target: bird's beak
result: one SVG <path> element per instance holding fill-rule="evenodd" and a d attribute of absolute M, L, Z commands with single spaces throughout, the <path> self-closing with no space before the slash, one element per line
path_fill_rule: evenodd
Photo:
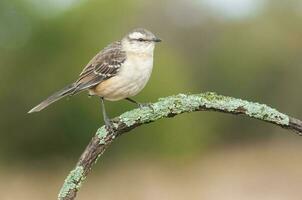
<path fill-rule="evenodd" d="M 159 38 L 154 38 L 153 41 L 156 42 L 160 42 L 163 41 Z"/>

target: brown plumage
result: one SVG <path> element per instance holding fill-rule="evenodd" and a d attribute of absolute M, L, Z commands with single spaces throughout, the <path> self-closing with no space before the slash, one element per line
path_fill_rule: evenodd
<path fill-rule="evenodd" d="M 95 95 L 100 97 L 103 114 L 103 118 L 106 125 L 109 129 L 113 130 L 113 125 L 105 110 L 104 100 L 115 101 L 125 99 L 141 107 L 143 104 L 139 103 L 129 97 L 137 95 L 146 85 L 151 75 L 153 66 L 153 55 L 155 43 L 162 41 L 148 30 L 140 28 L 139 29 L 135 29 L 122 38 L 121 41 L 115 42 L 109 45 L 100 52 L 88 63 L 80 74 L 78 79 L 73 83 L 60 90 L 49 97 L 31 110 L 30 109 L 29 113 L 40 111 L 51 104 L 68 95 L 73 95 L 85 90 L 88 90 L 90 95 Z"/>
<path fill-rule="evenodd" d="M 86 66 L 80 74 L 78 79 L 73 83 L 56 92 L 28 112 L 29 113 L 36 112 L 40 111 L 46 107 L 64 97 L 69 95 L 73 95 L 85 90 L 90 89 L 94 87 L 104 81 L 116 75 L 118 72 L 121 66 L 126 60 L 126 53 L 122 50 L 122 46 L 120 40 L 109 45 L 97 54 Z"/>

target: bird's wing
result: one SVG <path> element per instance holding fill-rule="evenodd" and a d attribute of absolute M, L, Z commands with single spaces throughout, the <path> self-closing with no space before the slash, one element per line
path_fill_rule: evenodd
<path fill-rule="evenodd" d="M 126 53 L 122 49 L 121 42 L 118 41 L 113 43 L 109 45 L 96 55 L 86 66 L 80 74 L 78 80 L 76 81 L 77 89 L 75 92 L 90 88 L 98 84 L 103 81 L 112 77 L 116 75 L 120 69 L 121 65 L 125 62 L 126 58 Z"/>

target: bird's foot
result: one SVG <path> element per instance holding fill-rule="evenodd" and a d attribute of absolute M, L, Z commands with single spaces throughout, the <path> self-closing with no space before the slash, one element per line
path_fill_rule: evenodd
<path fill-rule="evenodd" d="M 125 99 L 137 105 L 139 107 L 137 108 L 141 108 L 150 107 L 148 108 L 153 109 L 152 104 L 150 103 L 140 103 L 136 101 L 135 100 L 130 98 L 127 98 Z"/>
<path fill-rule="evenodd" d="M 153 109 L 152 104 L 153 103 L 139 103 L 137 104 L 139 108 L 144 108 L 149 107 L 147 108 Z"/>
<path fill-rule="evenodd" d="M 113 120 L 111 120 L 108 118 L 104 120 L 105 122 L 106 127 L 109 132 L 114 132 L 115 131 L 115 127 L 112 121 Z"/>

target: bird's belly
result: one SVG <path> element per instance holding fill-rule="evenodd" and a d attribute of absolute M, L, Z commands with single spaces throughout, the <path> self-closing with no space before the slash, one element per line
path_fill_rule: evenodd
<path fill-rule="evenodd" d="M 140 92 L 144 88 L 150 77 L 152 70 L 152 62 L 150 63 L 141 63 L 141 65 L 133 65 L 133 63 L 127 63 L 122 67 L 120 72 L 115 76 L 101 83 L 94 88 L 92 92 L 94 94 L 105 98 L 106 100 L 115 101 L 127 98 L 128 97 L 134 96 Z"/>

